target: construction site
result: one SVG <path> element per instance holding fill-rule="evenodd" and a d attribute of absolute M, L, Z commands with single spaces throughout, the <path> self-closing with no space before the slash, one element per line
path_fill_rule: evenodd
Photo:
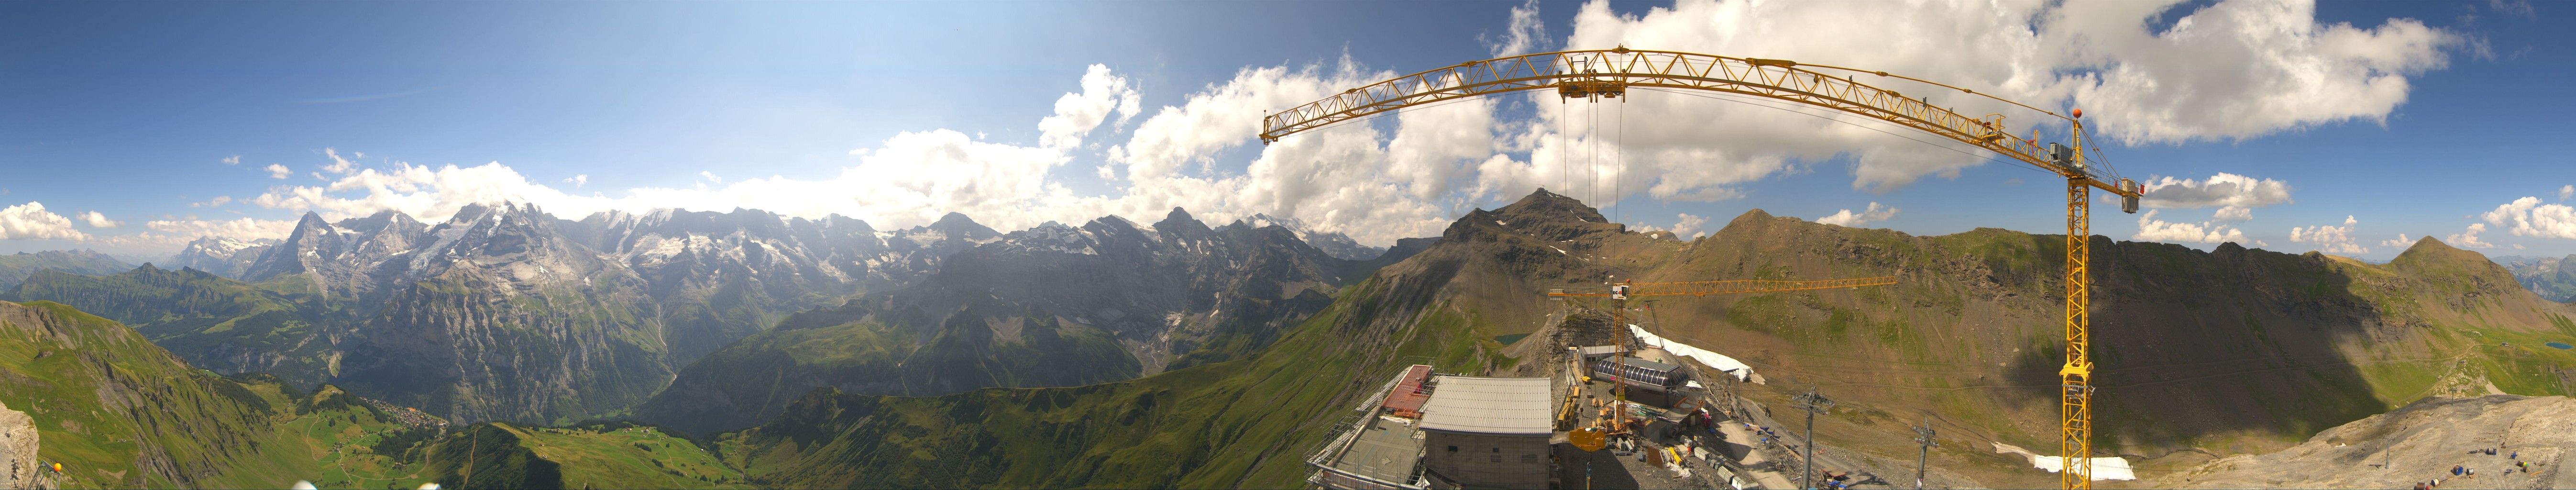
<path fill-rule="evenodd" d="M 1698 347 L 1668 342 L 1632 324 L 1620 330 L 1621 344 L 1567 347 L 1545 368 L 1555 375 L 1530 378 L 1479 377 L 1442 373 L 1430 365 L 1413 365 L 1345 417 L 1326 446 L 1307 460 L 1315 470 L 1308 483 L 1334 489 L 1501 488 L 1910 488 L 1920 477 L 1844 464 L 1831 456 L 1817 464 L 1803 436 L 1737 394 L 1738 383 L 1767 383 L 1747 365 Z M 1811 392 L 1804 402 L 1821 410 L 1833 401 Z"/>
<path fill-rule="evenodd" d="M 1343 418 L 1330 440 L 1308 458 L 1313 486 L 1341 489 L 1488 488 L 1913 488 L 1985 486 L 1937 467 L 1932 454 L 1942 441 L 1935 420 L 1973 431 L 1992 431 L 1998 425 L 1962 425 L 1953 419 L 1986 418 L 1971 406 L 2000 407 L 2018 416 L 2053 414 L 2056 445 L 2024 448 L 1992 433 L 1974 435 L 1987 447 L 1941 449 L 2009 466 L 2010 482 L 2045 473 L 2058 487 L 2207 485 L 2196 478 L 2237 468 L 2192 445 L 2165 443 L 2163 456 L 2119 453 L 2141 447 L 2140 434 L 2172 433 L 2174 427 L 2097 427 L 2097 372 L 2158 367 L 2097 364 L 2093 322 L 2098 301 L 2139 301 L 2101 296 L 2093 249 L 2118 245 L 2090 234 L 2093 205 L 2114 204 L 2124 213 L 2138 213 L 2144 187 L 2120 173 L 2088 138 L 2081 109 L 2049 110 L 1930 80 L 1858 68 L 1623 47 L 1533 54 L 1473 61 L 1373 83 L 1266 116 L 1261 137 L 1266 144 L 1304 132 L 1446 101 L 1521 92 L 1553 93 L 1562 104 L 1625 104 L 1633 93 L 1656 92 L 1822 112 L 1931 137 L 1942 144 L 1865 126 L 1932 146 L 1964 144 L 1989 157 L 2053 174 L 2062 181 L 2065 234 L 2031 248 L 2061 260 L 2052 277 L 2036 278 L 2055 311 L 2011 310 L 1992 314 L 2057 325 L 2044 344 L 2009 345 L 2008 375 L 2018 384 L 1967 388 L 2032 388 L 2048 402 L 2044 410 L 2022 399 L 1986 397 L 1973 402 L 1908 400 L 1910 390 L 1957 390 L 1956 380 L 1924 379 L 1912 387 L 1806 374 L 1782 387 L 1728 353 L 1773 359 L 1774 341 L 1756 345 L 1686 344 L 1664 338 L 1674 329 L 1710 333 L 1709 325 L 1668 325 L 1642 318 L 1649 297 L 1710 304 L 1683 307 L 1699 321 L 1721 320 L 1735 330 L 1780 335 L 1781 328 L 1714 302 L 1724 297 L 1800 293 L 1811 311 L 1888 311 L 1880 339 L 1915 336 L 1907 319 L 1965 327 L 1960 306 L 1925 317 L 1907 310 L 1941 310 L 1933 303 L 1893 304 L 1894 294 L 1862 292 L 1923 274 L 1913 261 L 1948 258 L 1868 255 L 1878 247 L 1846 245 L 1839 259 L 1878 266 L 1826 268 L 1834 279 L 1791 280 L 1766 267 L 1750 270 L 1762 278 L 1682 276 L 1644 266 L 1628 270 L 1606 264 L 1673 263 L 1672 249 L 1616 245 L 1626 228 L 1611 225 L 1595 231 L 1516 231 L 1513 222 L 1493 220 L 1504 233 L 1540 238 L 1555 253 L 1597 263 L 1563 275 L 1544 296 L 1520 300 L 1551 305 L 1516 309 L 1537 316 L 1539 347 L 1514 346 L 1526 364 L 1507 377 L 1427 363 L 1405 369 Z M 1913 461 L 1898 461 L 1892 442 L 1855 452 L 1815 442 L 1816 418 L 1838 405 L 1829 385 L 1899 387 L 1848 394 L 1912 406 L 1919 414 L 1897 422 L 1879 409 L 1861 409 L 1876 439 L 1910 428 Z M 1927 89 L 1948 99 L 2044 116 L 2050 127 L 2007 125 L 2003 113 L 1974 116 L 1934 103 Z M 1989 290 L 1967 293 L 2020 304 L 2028 301 Z M 1625 111 L 1587 110 L 1590 125 Z M 1745 256 L 1737 267 L 1779 260 Z M 1799 323 L 1793 314 L 1776 314 L 1770 322 Z M 2414 400 L 2381 397 L 2392 408 Z M 2111 281 L 2132 284 L 2152 281 L 2121 276 Z M 1904 84 L 1911 94 L 1872 83 Z M 1587 244 L 1584 237 L 1611 237 L 1609 242 Z M 2152 327 L 2122 321 L 2123 331 Z M 2165 475 L 2141 480 L 2139 470 Z M 1588 313 L 1608 320 L 1576 321 Z M 1765 387 L 1758 399 L 1746 386 Z"/>
<path fill-rule="evenodd" d="M 1606 298 L 1614 340 L 1610 345 L 1568 346 L 1554 375 L 1543 378 L 1484 378 L 1436 374 L 1437 366 L 1415 365 L 1360 407 L 1335 439 L 1309 461 L 1318 470 L 1310 482 L 1330 488 L 1840 488 L 1893 485 L 1881 475 L 1815 466 L 1811 437 L 1789 437 L 1731 392 L 1706 383 L 1752 381 L 1752 371 L 1733 359 L 1699 347 L 1670 344 L 1694 356 L 1677 356 L 1627 319 L 1631 296 L 1746 294 L 1889 285 L 1895 276 L 1814 281 L 1724 280 L 1646 283 L 1602 277 L 1597 291 L 1550 292 L 1551 299 Z M 2106 166 L 2088 164 L 2080 109 L 2066 115 L 1940 83 L 1885 72 L 1778 60 L 1623 48 L 1542 53 L 1463 63 L 1371 84 L 1264 117 L 1262 139 L 1266 144 L 1308 130 L 1443 101 L 1523 91 L 1552 91 L 1567 103 L 1623 103 L 1632 90 L 1710 94 L 1802 104 L 1857 115 L 1966 144 L 2062 176 L 2066 184 L 2065 358 L 2059 372 L 2063 455 L 2090 455 L 2092 361 L 2088 359 L 2090 209 L 2096 189 L 2120 198 L 2122 211 L 2136 213 L 2141 187 Z M 2037 129 L 2018 137 L 1998 113 L 1974 118 L 1915 96 L 1857 81 L 1863 74 L 1937 87 L 2054 116 L 2068 124 L 2069 143 L 2043 143 Z M 2065 488 L 2090 488 L 2096 466 L 2087 461 L 2058 470 Z M 1811 391 L 1796 400 L 1811 418 L 1834 401 Z M 1792 469 L 1787 454 L 1803 451 Z M 1922 428 L 1927 455 L 1932 434 Z"/>

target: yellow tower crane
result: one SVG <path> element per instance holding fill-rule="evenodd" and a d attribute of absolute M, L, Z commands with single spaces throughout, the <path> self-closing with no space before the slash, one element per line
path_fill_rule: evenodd
<path fill-rule="evenodd" d="M 2060 474 L 2063 488 L 2090 488 L 2092 364 L 2089 358 L 2089 227 L 2091 190 L 2098 189 L 2123 197 L 2122 211 L 2135 214 L 2142 191 L 2139 185 L 2104 166 L 2088 165 L 2081 110 L 2069 112 L 2073 117 L 1954 86 L 1890 73 L 1775 59 L 1745 58 L 1670 51 L 1618 49 L 1547 52 L 1467 62 L 1377 82 L 1266 116 L 1260 136 L 1265 144 L 1305 131 L 1414 106 L 1523 90 L 1556 90 L 1562 97 L 1591 99 L 1624 97 L 1631 88 L 1682 93 L 1694 91 L 1795 102 L 1879 120 L 1974 146 L 2064 177 L 2066 184 L 2065 362 L 2061 369 L 2061 455 L 2068 463 Z M 2014 136 L 1997 113 L 1972 118 L 1919 97 L 1856 82 L 1858 74 L 1909 80 L 2011 104 L 2068 121 L 2071 146 Z"/>

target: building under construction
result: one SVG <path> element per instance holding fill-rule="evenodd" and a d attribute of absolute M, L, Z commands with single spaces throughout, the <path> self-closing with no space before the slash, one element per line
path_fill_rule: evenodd
<path fill-rule="evenodd" d="M 1546 378 L 1490 378 L 1431 374 L 1432 366 L 1416 364 L 1394 379 L 1387 390 L 1359 410 L 1363 413 L 1308 462 L 1318 469 L 1309 482 L 1328 488 L 1353 489 L 1493 488 L 1498 489 L 1549 489 L 1551 435 L 1557 434 L 1552 416 L 1552 382 Z"/>
<path fill-rule="evenodd" d="M 1748 479 L 1738 478 L 1722 453 L 1704 449 L 1723 439 L 1707 427 L 1712 419 L 1701 407 L 1711 394 L 1689 382 L 1691 367 L 1653 360 L 1614 346 L 1566 349 L 1558 376 L 1539 378 L 1494 378 L 1435 373 L 1433 365 L 1414 365 L 1390 378 L 1379 392 L 1354 410 L 1331 439 L 1307 460 L 1315 470 L 1308 482 L 1328 489 L 1533 489 L 1556 488 L 1755 488 Z M 1685 403 L 1633 402 L 1612 394 L 1619 382 L 1660 391 L 1655 400 L 1677 400 Z M 1649 482 L 1629 475 L 1660 472 L 1679 469 L 1683 477 Z M 1704 468 L 1697 477 L 1690 477 L 1691 468 Z"/>

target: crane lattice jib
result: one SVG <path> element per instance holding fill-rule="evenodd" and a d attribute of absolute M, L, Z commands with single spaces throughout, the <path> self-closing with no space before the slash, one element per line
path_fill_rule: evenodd
<path fill-rule="evenodd" d="M 1266 116 L 1260 136 L 1266 144 L 1293 134 L 1408 107 L 1456 99 L 1523 90 L 1555 89 L 1568 96 L 1623 96 L 1628 87 L 1672 88 L 1716 91 L 1805 103 L 1886 121 L 1974 145 L 2066 177 L 2082 177 L 2088 185 L 2125 196 L 2137 194 L 2117 184 L 2117 176 L 2053 159 L 2043 143 L 2011 135 L 1999 114 L 1976 119 L 1892 90 L 1860 83 L 1850 76 L 1837 76 L 1802 68 L 1794 61 L 1619 48 L 1539 53 L 1463 63 L 1374 83 Z"/>
<path fill-rule="evenodd" d="M 1876 119 L 1969 144 L 2064 177 L 2067 183 L 2066 312 L 2067 356 L 2061 371 L 2061 457 L 2089 458 L 2092 427 L 2089 407 L 2093 364 L 2089 358 L 2089 251 L 2090 190 L 2099 189 L 2124 197 L 2122 211 L 2134 213 L 2143 191 L 2135 182 L 2086 163 L 2086 137 L 2080 120 L 1968 89 L 1885 72 L 1812 64 L 1807 67 L 1909 80 L 2007 103 L 2067 120 L 2074 148 L 2014 136 L 1999 113 L 1973 118 L 1933 104 L 1929 100 L 1858 82 L 1855 75 L 1837 76 L 1805 68 L 1793 61 L 1620 48 L 1605 50 L 1581 50 L 1531 54 L 1463 63 L 1379 82 L 1266 116 L 1260 138 L 1266 144 L 1298 133 L 1413 106 L 1514 91 L 1554 89 L 1567 98 L 1623 97 L 1631 87 L 1701 90 L 1796 102 Z M 2064 488 L 2090 488 L 2090 464 L 2077 459 L 2059 474 Z M 1709 294 L 1757 291 L 1725 290 L 1748 285 L 1708 285 Z M 1610 294 L 1559 294 L 1563 296 L 1606 296 Z"/>

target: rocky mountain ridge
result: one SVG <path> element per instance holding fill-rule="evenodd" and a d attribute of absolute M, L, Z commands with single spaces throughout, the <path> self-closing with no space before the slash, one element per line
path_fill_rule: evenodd
<path fill-rule="evenodd" d="M 40 271 L 54 270 L 77 274 L 108 274 L 132 268 L 133 266 L 107 255 L 86 249 L 82 250 L 46 251 L 31 253 L 23 252 L 12 254 L 0 255 L 0 289 L 5 289 L 21 282 Z"/>
<path fill-rule="evenodd" d="M 242 263 L 239 283 L 191 269 L 144 268 L 111 276 L 56 275 L 1 296 L 24 300 L 54 300 L 96 309 L 150 331 L 154 339 L 209 367 L 230 372 L 275 371 L 300 383 L 335 382 L 383 398 L 462 420 L 562 421 L 623 409 L 660 388 L 678 367 L 797 310 L 912 279 L 934 269 L 946 255 L 999 236 L 959 214 L 926 226 L 882 233 L 850 218 L 791 219 L 764 212 L 701 213 L 675 210 L 639 215 L 603 213 L 578 221 L 558 219 L 530 205 L 468 205 L 446 221 L 429 225 L 392 211 L 332 223 L 308 212 L 286 239 L 267 245 L 201 239 L 192 250 L 210 259 L 231 248 L 225 260 Z"/>
<path fill-rule="evenodd" d="M 2576 254 L 2561 258 L 2498 257 L 2497 262 L 2504 265 L 2522 285 L 2544 299 L 2559 302 L 2576 302 Z"/>
<path fill-rule="evenodd" d="M 227 237 L 204 236 L 192 240 L 183 246 L 180 251 L 160 264 L 164 267 L 186 269 L 191 268 L 211 273 L 219 276 L 238 279 L 267 248 L 275 245 L 279 240 L 266 238 L 245 240 Z"/>
<path fill-rule="evenodd" d="M 1212 229 L 1177 207 L 1150 227 L 1110 215 L 1075 227 L 1051 221 L 950 256 L 942 269 L 913 285 L 794 315 L 771 331 L 755 335 L 683 370 L 671 386 L 637 411 L 642 419 L 693 432 L 729 430 L 761 421 L 795 397 L 822 385 L 854 392 L 927 396 L 987 387 L 1067 386 L 1123 380 L 1176 368 L 1240 357 L 1267 345 L 1282 329 L 1329 304 L 1332 291 L 1420 247 L 1402 248 L 1371 261 L 1343 260 L 1308 245 L 1283 226 L 1256 227 L 1240 221 Z"/>
<path fill-rule="evenodd" d="M 1952 447 L 1999 442 L 2041 448 L 2056 435 L 2055 397 L 2063 237 L 1987 229 L 1934 237 L 1833 226 L 1750 211 L 1708 238 L 1687 242 L 1626 230 L 1572 199 L 1542 192 L 1500 209 L 1472 211 L 1451 225 L 1437 244 L 1340 292 L 1334 304 L 1252 356 L 1108 384 L 1068 388 L 975 391 L 928 398 L 889 397 L 835 389 L 796 399 L 775 420 L 744 432 L 733 454 L 755 481 L 791 486 L 1286 486 L 1306 471 L 1297 463 L 1338 413 L 1404 363 L 1430 361 L 1445 371 L 1533 376 L 1559 347 L 1527 339 L 1506 346 L 1497 337 L 1574 338 L 1581 327 L 1558 320 L 1595 305 L 1544 301 L 1547 290 L 1597 288 L 1606 280 L 1812 279 L 1897 275 L 1898 286 L 1731 296 L 1653 298 L 1629 318 L 1668 339 L 1725 353 L 1755 366 L 1772 384 L 1743 386 L 1760 409 L 1789 412 L 1790 396 L 1817 387 L 1842 403 L 1816 428 L 1825 445 L 1853 453 L 1912 457 L 1910 425 L 1932 419 Z M 2523 395 L 2567 394 L 2576 355 L 2540 344 L 2576 336 L 2567 306 L 2538 300 L 2482 255 L 2424 240 L 2385 265 L 2320 254 L 2283 254 L 2228 244 L 2211 251 L 2094 238 L 2097 441 L 2103 455 L 2266 452 L 2431 394 L 2488 388 Z M 2007 456 L 1964 452 L 1935 455 L 1935 464 L 2004 488 L 2054 484 L 2054 476 Z M 939 461 L 1007 461 L 1099 471 L 949 471 L 903 460 L 903 454 L 935 454 Z"/>

